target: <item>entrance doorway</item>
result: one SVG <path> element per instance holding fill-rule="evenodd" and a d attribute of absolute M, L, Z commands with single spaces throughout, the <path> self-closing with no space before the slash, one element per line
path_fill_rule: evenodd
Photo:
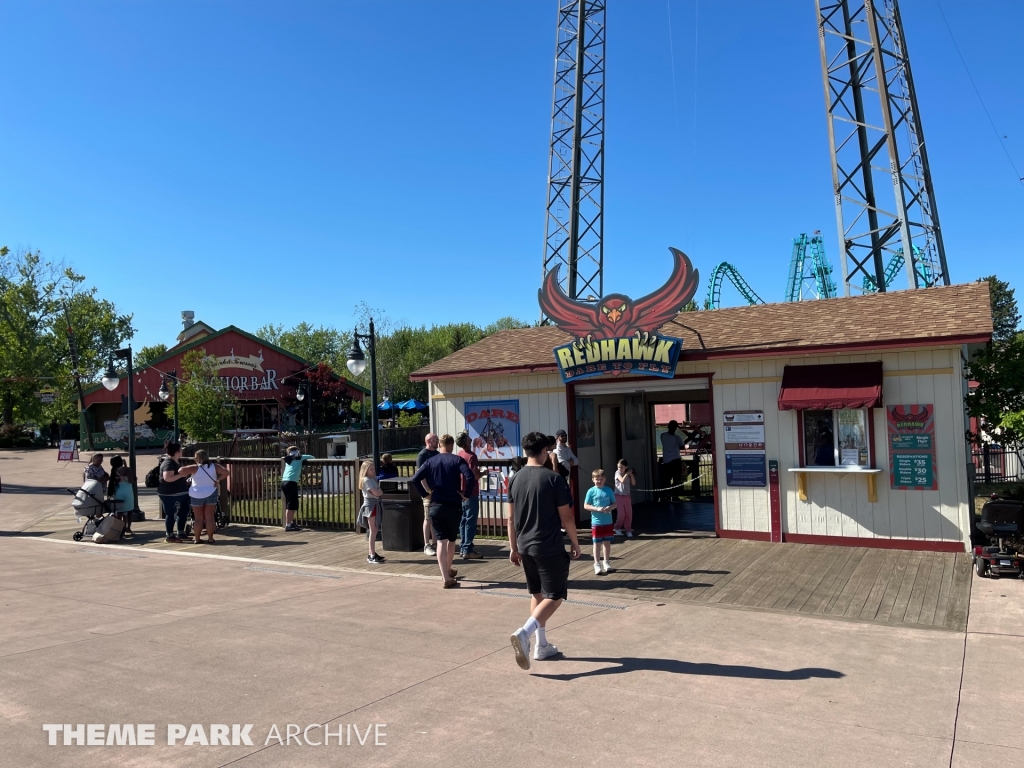
<path fill-rule="evenodd" d="M 610 486 L 619 459 L 625 459 L 634 471 L 637 482 L 633 493 L 634 527 L 640 533 L 662 534 L 714 531 L 712 426 L 709 385 L 706 376 L 666 380 L 646 380 L 606 381 L 576 384 L 574 389 L 576 434 L 577 444 L 573 447 L 579 458 L 579 479 L 582 493 L 589 484 L 592 471 L 599 467 L 603 469 Z M 680 423 L 676 432 L 681 441 L 677 482 L 669 484 L 684 486 L 663 493 L 663 435 L 672 419 Z M 581 517 L 586 521 L 587 515 L 581 511 Z"/>

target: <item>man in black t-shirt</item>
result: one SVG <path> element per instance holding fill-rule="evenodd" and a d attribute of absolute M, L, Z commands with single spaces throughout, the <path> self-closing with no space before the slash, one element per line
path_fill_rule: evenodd
<path fill-rule="evenodd" d="M 541 432 L 531 432 L 522 439 L 522 448 L 528 460 L 526 465 L 513 476 L 509 483 L 507 516 L 511 563 L 524 568 L 528 590 L 531 594 L 531 616 L 525 624 L 510 636 L 518 665 L 524 669 L 530 669 L 530 635 L 536 632 L 537 642 L 533 656 L 534 660 L 542 660 L 557 655 L 558 649 L 546 639 L 546 623 L 566 597 L 570 559 L 578 559 L 580 552 L 569 489 L 564 479 L 545 465 L 548 461 L 547 437 Z M 571 552 L 565 552 L 562 528 L 570 538 Z"/>
<path fill-rule="evenodd" d="M 436 555 L 429 517 L 430 494 L 422 495 L 423 507 L 423 526 L 424 554 L 432 556 Z M 439 438 L 435 433 L 429 432 L 425 438 L 425 448 L 420 451 L 416 459 L 416 469 L 419 470 L 426 461 L 439 454 Z"/>

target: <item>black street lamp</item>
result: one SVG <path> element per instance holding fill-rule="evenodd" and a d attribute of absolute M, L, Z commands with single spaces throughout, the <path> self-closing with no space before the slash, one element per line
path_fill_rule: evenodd
<path fill-rule="evenodd" d="M 307 415 L 306 426 L 308 435 L 312 435 L 312 415 L 311 411 L 312 401 L 312 393 L 309 381 L 304 381 L 299 383 L 296 389 L 296 398 L 299 402 L 306 401 L 307 407 Z"/>
<path fill-rule="evenodd" d="M 348 355 L 347 366 L 350 372 L 355 376 L 360 376 L 367 367 L 366 358 L 360 344 L 361 339 L 367 341 L 370 360 L 370 388 L 371 410 L 371 442 L 375 472 L 380 470 L 380 459 L 377 411 L 377 387 L 375 341 L 375 331 L 372 317 L 369 322 L 369 334 L 361 334 L 354 330 L 353 335 L 353 343 Z M 365 399 L 363 411 L 365 416 Z"/>
<path fill-rule="evenodd" d="M 173 438 L 173 442 L 179 442 L 179 433 L 178 410 L 177 394 L 178 382 L 176 370 L 173 370 L 164 375 L 158 394 L 161 400 L 165 402 L 172 396 L 172 392 L 168 389 L 167 382 L 169 378 L 172 382 L 173 392 L 173 413 L 174 417 Z"/>
<path fill-rule="evenodd" d="M 119 385 L 120 380 L 114 368 L 113 358 L 121 359 L 126 361 L 127 371 L 128 428 L 128 448 L 129 460 L 128 465 L 130 470 L 133 494 L 138 506 L 138 489 L 137 484 L 134 413 L 135 408 L 133 378 L 134 377 L 132 351 L 130 344 L 128 347 L 115 351 L 112 357 L 108 359 L 108 368 L 101 381 L 104 387 L 109 391 L 115 391 Z"/>

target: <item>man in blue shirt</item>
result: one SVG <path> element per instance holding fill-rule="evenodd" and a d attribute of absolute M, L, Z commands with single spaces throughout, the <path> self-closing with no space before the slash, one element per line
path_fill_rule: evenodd
<path fill-rule="evenodd" d="M 441 453 L 425 461 L 412 477 L 412 482 L 419 484 L 430 498 L 429 516 L 437 546 L 436 551 L 438 564 L 442 575 L 444 588 L 457 587 L 456 572 L 452 567 L 455 541 L 458 537 L 462 515 L 462 501 L 466 498 L 462 490 L 464 480 L 466 488 L 471 488 L 476 479 L 466 462 L 453 452 L 455 440 L 451 435 L 443 435 L 440 441 Z"/>

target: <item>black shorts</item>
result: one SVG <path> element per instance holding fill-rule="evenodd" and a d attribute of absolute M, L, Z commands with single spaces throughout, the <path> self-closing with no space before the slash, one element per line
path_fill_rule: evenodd
<path fill-rule="evenodd" d="M 435 540 L 440 541 L 448 540 L 454 542 L 459 536 L 462 517 L 461 505 L 430 504 L 429 517 Z"/>
<path fill-rule="evenodd" d="M 286 502 L 286 509 L 290 510 L 297 511 L 299 507 L 299 498 L 298 483 L 294 481 L 286 481 L 281 483 L 281 489 Z"/>
<path fill-rule="evenodd" d="M 563 551 L 549 555 L 533 556 L 523 553 L 521 555 L 523 568 L 526 576 L 528 591 L 534 595 L 539 593 L 545 598 L 557 600 L 564 600 L 567 596 L 567 584 L 570 566 L 570 557 L 568 552 Z"/>

